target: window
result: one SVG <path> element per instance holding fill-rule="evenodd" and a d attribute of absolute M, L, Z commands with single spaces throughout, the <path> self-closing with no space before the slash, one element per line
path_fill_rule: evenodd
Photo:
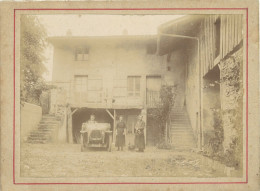
<path fill-rule="evenodd" d="M 127 93 L 126 94 L 127 90 L 126 92 L 127 88 L 127 80 L 126 75 L 123 79 L 123 77 L 119 78 L 117 76 L 114 80 L 113 96 L 114 97 L 126 97 Z"/>
<path fill-rule="evenodd" d="M 141 77 L 139 76 L 128 76 L 127 81 L 127 88 L 128 96 L 140 96 L 140 89 Z"/>
<path fill-rule="evenodd" d="M 85 102 L 87 101 L 87 98 L 88 76 L 80 75 L 78 75 L 74 77 L 74 84 L 75 96 L 75 100 L 79 100 Z"/>
<path fill-rule="evenodd" d="M 89 56 L 89 50 L 86 48 L 78 47 L 77 49 L 76 47 L 75 54 L 75 60 L 78 61 L 87 61 Z"/>
<path fill-rule="evenodd" d="M 221 25 L 220 27 L 221 23 L 220 18 L 218 18 L 215 23 L 214 27 L 215 37 L 215 58 L 217 58 L 219 56 L 220 52 L 220 29 Z"/>
<path fill-rule="evenodd" d="M 88 79 L 88 102 L 95 103 L 102 102 L 102 96 L 103 82 L 102 78 L 97 78 L 99 77 L 95 78 Z"/>

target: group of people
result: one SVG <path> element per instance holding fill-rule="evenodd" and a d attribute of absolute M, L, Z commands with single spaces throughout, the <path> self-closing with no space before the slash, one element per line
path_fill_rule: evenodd
<path fill-rule="evenodd" d="M 136 122 L 134 130 L 135 135 L 135 139 L 134 144 L 136 149 L 137 148 L 139 152 L 144 152 L 145 146 L 144 131 L 145 127 L 145 123 L 142 119 L 142 115 L 139 115 L 138 118 L 137 122 Z M 119 118 L 119 122 L 117 123 L 116 130 L 116 141 L 115 146 L 118 147 L 118 150 L 123 150 L 123 148 L 125 145 L 126 126 L 125 122 L 123 120 L 123 116 L 120 116 Z"/>
<path fill-rule="evenodd" d="M 144 152 L 145 146 L 144 131 L 145 127 L 145 123 L 142 118 L 142 115 L 139 115 L 137 121 L 135 125 L 134 132 L 135 135 L 134 146 L 140 152 Z M 115 145 L 118 149 L 122 151 L 124 146 L 125 146 L 126 125 L 124 121 L 123 120 L 123 116 L 119 116 L 119 121 L 116 126 L 116 141 Z M 95 117 L 96 116 L 92 114 L 90 117 L 90 120 L 88 120 L 88 123 L 96 123 Z"/>

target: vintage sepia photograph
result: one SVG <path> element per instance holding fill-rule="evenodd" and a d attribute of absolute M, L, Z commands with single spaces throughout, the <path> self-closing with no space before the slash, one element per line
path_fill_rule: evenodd
<path fill-rule="evenodd" d="M 23 14 L 19 17 L 20 27 L 19 33 L 20 51 L 20 93 L 20 124 L 20 141 L 19 174 L 23 178 L 138 177 L 159 177 L 220 178 L 224 177 L 243 178 L 246 173 L 245 138 L 246 134 L 245 103 L 245 48 L 246 44 L 245 15 L 241 14 L 146 14 L 76 14 Z"/>

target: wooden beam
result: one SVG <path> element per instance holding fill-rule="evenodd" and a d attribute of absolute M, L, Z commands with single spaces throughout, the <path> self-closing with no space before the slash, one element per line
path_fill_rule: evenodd
<path fill-rule="evenodd" d="M 235 47 L 238 43 L 238 17 L 239 16 L 235 15 L 235 32 L 234 30 L 235 34 Z"/>
<path fill-rule="evenodd" d="M 226 54 L 226 15 L 224 15 L 223 18 L 223 56 L 222 57 L 224 58 Z"/>
<path fill-rule="evenodd" d="M 110 116 L 114 121 L 115 119 L 115 115 L 114 117 L 108 109 L 106 109 L 106 111 Z"/>
<path fill-rule="evenodd" d="M 224 24 L 223 20 L 223 16 L 221 14 L 220 19 L 220 55 L 221 55 L 220 59 L 224 58 L 223 57 L 223 28 Z"/>
<path fill-rule="evenodd" d="M 68 127 L 67 132 L 67 139 L 68 143 L 73 144 L 73 134 L 72 130 L 73 132 L 73 128 L 72 125 L 73 127 L 72 120 L 72 113 L 75 112 L 73 113 L 77 112 L 75 110 L 72 112 L 70 112 L 71 109 L 69 107 L 68 113 L 69 111 L 69 116 L 68 114 L 67 118 L 68 116 L 67 121 L 67 129 Z"/>
<path fill-rule="evenodd" d="M 72 112 L 70 114 L 71 116 L 79 109 L 77 108 Z"/>

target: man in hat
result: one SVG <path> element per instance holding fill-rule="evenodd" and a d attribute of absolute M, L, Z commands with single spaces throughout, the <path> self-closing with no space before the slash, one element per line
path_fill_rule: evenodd
<path fill-rule="evenodd" d="M 92 114 L 90 116 L 90 120 L 89 118 L 88 123 L 92 124 L 97 122 L 95 120 L 95 116 L 96 115 Z"/>
<path fill-rule="evenodd" d="M 88 124 L 94 124 L 96 123 L 95 116 L 96 115 L 92 114 L 91 113 L 90 118 L 87 122 L 83 123 L 81 131 L 87 131 Z M 89 133 L 85 134 L 86 133 L 82 134 L 81 135 L 81 142 L 84 142 L 84 144 L 88 144 L 89 142 L 90 131 L 91 132 L 90 130 Z"/>
<path fill-rule="evenodd" d="M 138 148 L 139 153 L 140 152 L 144 152 L 145 146 L 144 131 L 145 127 L 145 123 L 142 119 L 142 115 L 139 115 L 138 118 L 137 123 L 135 125 L 135 147 Z"/>

